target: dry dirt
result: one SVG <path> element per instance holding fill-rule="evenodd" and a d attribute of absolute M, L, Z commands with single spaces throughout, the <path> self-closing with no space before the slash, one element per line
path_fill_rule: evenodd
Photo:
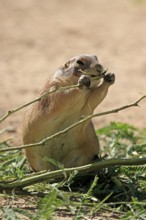
<path fill-rule="evenodd" d="M 0 82 L 0 117 L 8 110 L 12 109 L 29 101 L 36 97 L 47 78 L 49 72 L 53 72 L 62 64 L 71 57 L 83 53 L 96 54 L 103 65 L 116 74 L 116 81 L 115 85 L 111 87 L 107 97 L 96 111 L 101 112 L 125 105 L 134 102 L 141 96 L 146 93 L 146 1 L 138 0 L 79 0 L 81 1 L 73 0 L 54 0 L 50 1 L 44 0 L 41 1 L 37 0 L 17 0 L 13 1 L 9 0 L 0 0 Z M 146 127 L 146 115 L 145 111 L 146 105 L 146 100 L 141 102 L 141 108 L 134 108 L 123 111 L 119 113 L 101 117 L 94 120 L 96 128 L 107 125 L 111 121 L 120 121 L 130 123 L 141 128 Z M 11 127 L 18 131 L 13 135 L 19 140 L 16 144 L 20 143 L 20 125 L 26 109 L 10 117 L 2 124 L 0 128 Z"/>

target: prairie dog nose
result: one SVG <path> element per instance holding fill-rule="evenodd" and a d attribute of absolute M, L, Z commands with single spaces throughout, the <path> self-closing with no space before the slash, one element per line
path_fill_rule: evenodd
<path fill-rule="evenodd" d="M 102 71 L 103 73 L 103 66 L 101 64 L 97 64 L 96 67 L 97 71 L 101 73 Z"/>

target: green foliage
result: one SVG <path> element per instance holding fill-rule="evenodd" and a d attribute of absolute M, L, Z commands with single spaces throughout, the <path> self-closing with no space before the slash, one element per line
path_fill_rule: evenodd
<path fill-rule="evenodd" d="M 139 202 L 136 198 L 132 198 L 132 203 L 128 204 L 127 203 L 128 209 L 128 211 L 122 216 L 121 220 L 145 220 L 146 218 L 146 212 L 145 210 L 146 206 L 146 202 Z"/>
<path fill-rule="evenodd" d="M 4 213 L 4 217 L 7 219 L 11 220 L 15 220 L 18 219 L 15 212 L 14 213 L 13 209 L 6 207 L 7 208 L 3 208 Z"/>
<path fill-rule="evenodd" d="M 20 151 L 15 151 L 17 152 L 9 153 L 5 153 L 0 155 L 0 181 L 5 180 L 9 180 L 15 178 L 20 179 L 25 176 L 24 175 L 25 173 L 23 165 L 24 165 L 26 159 L 25 158 Z"/>
<path fill-rule="evenodd" d="M 110 125 L 97 131 L 97 136 L 98 134 L 100 138 L 102 143 L 103 143 L 103 148 L 104 152 L 108 152 L 108 155 L 113 158 L 113 157 L 120 158 L 130 158 L 137 154 L 137 147 L 140 147 L 140 144 L 138 144 L 140 140 L 140 137 L 139 130 L 132 126 L 124 123 L 120 123 L 112 122 Z M 140 154 L 136 155 L 139 156 L 139 155 Z"/>
<path fill-rule="evenodd" d="M 119 219 L 126 220 L 139 219 L 143 220 L 146 219 L 146 166 L 138 166 L 128 167 L 122 166 L 120 167 L 110 167 L 97 172 L 88 174 L 78 177 L 76 172 L 70 173 L 69 177 L 57 182 L 51 183 L 44 182 L 33 185 L 29 187 L 25 187 L 22 191 L 15 191 L 6 193 L 2 192 L 0 200 L 2 201 L 2 198 L 8 202 L 3 205 L 0 201 L 0 207 L 2 211 L 1 217 L 4 219 L 54 219 L 56 215 L 66 216 L 70 216 L 74 219 L 90 219 L 96 216 L 104 217 L 103 213 L 107 213 L 107 217 L 113 213 Z M 128 124 L 112 122 L 110 125 L 97 131 L 102 147 L 101 159 L 103 160 L 107 158 L 137 158 L 146 156 L 146 129 L 140 130 Z M 23 177 L 35 175 L 36 174 L 30 172 L 27 165 L 23 154 L 18 151 L 5 153 L 0 154 L 0 182 L 8 181 L 12 181 L 16 179 L 22 179 Z M 16 208 L 14 201 L 19 200 L 23 194 L 27 194 L 24 196 L 25 206 L 23 211 L 21 206 Z M 63 166 L 50 159 L 46 158 L 47 161 L 60 168 L 63 169 Z M 27 198 L 28 195 L 31 195 L 32 200 L 29 205 Z M 33 202 L 33 208 L 32 210 L 28 208 Z M 5 147 L 3 143 L 0 147 Z"/>
<path fill-rule="evenodd" d="M 43 198 L 39 203 L 39 208 L 37 214 L 36 212 L 36 217 L 34 217 L 34 220 L 45 219 L 52 219 L 52 215 L 58 207 L 62 206 L 63 205 L 63 201 L 57 198 L 58 193 L 57 190 L 53 189 L 52 188 L 52 192 L 51 190 L 48 195 Z"/>

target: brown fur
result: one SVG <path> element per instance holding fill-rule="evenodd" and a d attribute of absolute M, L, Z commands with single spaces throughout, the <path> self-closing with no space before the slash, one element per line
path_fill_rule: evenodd
<path fill-rule="evenodd" d="M 114 82 L 114 74 L 107 74 L 101 84 L 99 79 L 94 81 L 89 85 L 87 81 L 100 74 L 103 70 L 102 66 L 99 63 L 96 56 L 90 55 L 81 55 L 70 59 L 63 67 L 59 68 L 46 84 L 42 92 L 43 93 L 50 90 L 64 86 L 74 85 L 80 82 L 81 88 L 76 88 L 64 91 L 60 91 L 49 95 L 33 105 L 32 109 L 25 118 L 23 125 L 23 143 L 26 144 L 36 143 L 49 136 L 66 128 L 76 122 L 79 121 L 82 116 L 86 116 L 92 114 L 97 105 L 99 105 L 107 94 L 109 86 Z M 76 127 L 66 133 L 59 136 L 51 140 L 44 145 L 31 148 L 25 148 L 26 156 L 32 168 L 36 171 L 47 169 L 53 170 L 58 168 L 44 158 L 52 158 L 67 167 L 74 167 L 84 165 L 93 162 L 95 157 L 99 152 L 100 148 L 98 139 L 95 133 L 92 122 L 89 121 Z M 84 71 L 86 75 L 83 74 Z"/>

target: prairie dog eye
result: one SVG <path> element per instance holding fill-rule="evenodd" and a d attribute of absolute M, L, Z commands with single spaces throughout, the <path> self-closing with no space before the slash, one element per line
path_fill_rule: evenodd
<path fill-rule="evenodd" d="M 77 60 L 76 63 L 82 66 L 85 64 L 82 60 Z"/>

